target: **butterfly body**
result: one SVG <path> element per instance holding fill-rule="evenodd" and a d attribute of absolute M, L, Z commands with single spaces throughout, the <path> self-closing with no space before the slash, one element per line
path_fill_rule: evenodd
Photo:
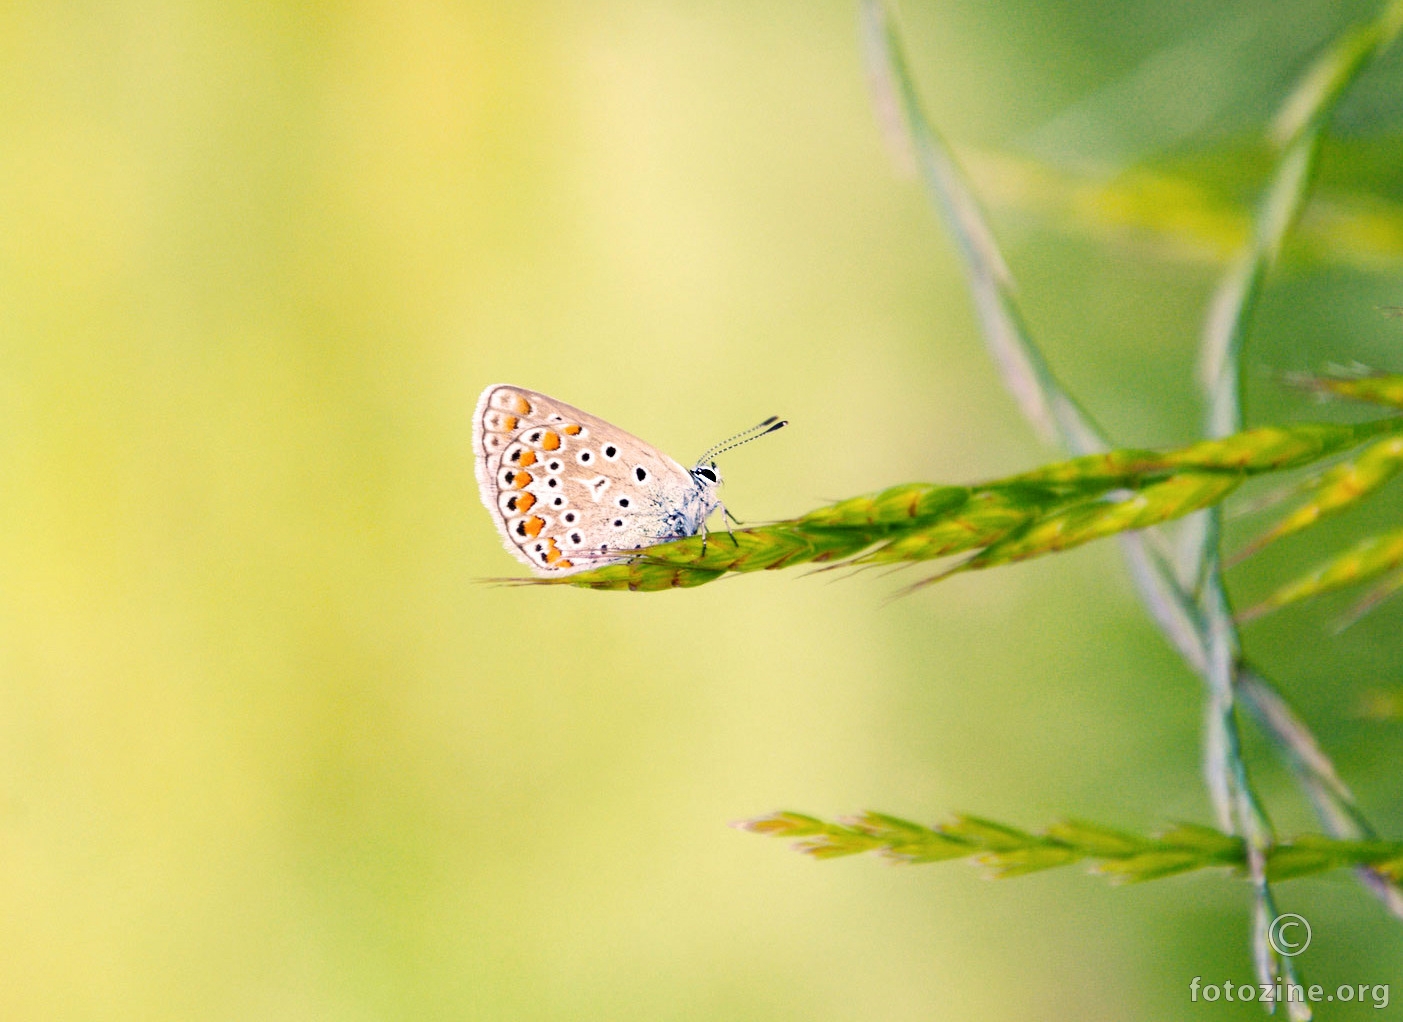
<path fill-rule="evenodd" d="M 717 494 L 721 479 L 714 465 L 700 464 L 690 470 L 645 442 L 602 419 L 543 394 L 511 385 L 499 384 L 485 388 L 474 413 L 473 437 L 480 494 L 509 551 L 541 574 L 558 575 L 618 561 L 647 545 L 697 534 L 720 503 Z"/>

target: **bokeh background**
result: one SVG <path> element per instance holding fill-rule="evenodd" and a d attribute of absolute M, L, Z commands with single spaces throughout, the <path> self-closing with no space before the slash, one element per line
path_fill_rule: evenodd
<path fill-rule="evenodd" d="M 1134 830 L 1211 817 L 1199 777 L 1200 690 L 1139 611 L 1111 543 L 890 599 L 913 576 L 771 574 L 656 596 L 488 586 L 481 579 L 515 573 L 474 490 L 469 415 L 485 384 L 516 382 L 593 410 L 687 461 L 719 437 L 778 412 L 792 427 L 724 458 L 729 507 L 757 521 L 903 481 L 978 481 L 1055 458 L 1031 436 L 984 355 L 950 243 L 873 117 L 851 3 L 6 3 L 0 14 L 0 1017 L 19 1020 L 1079 1019 L 1259 1017 L 1255 1006 L 1189 1004 L 1189 980 L 1249 982 L 1247 889 L 1229 876 L 1202 874 L 1119 890 L 1073 869 L 993 884 L 961 864 L 896 869 L 864 858 L 817 864 L 726 823 L 783 807 L 829 815 L 871 808 L 929 821 L 959 809 L 1034 828 L 1071 814 Z M 931 116 L 965 153 L 1020 282 L 1032 328 L 1069 383 L 1124 443 L 1167 445 L 1193 437 L 1199 414 L 1193 371 L 1204 304 L 1268 165 L 1262 125 L 1319 46 L 1374 4 L 1309 0 L 985 4 L 939 0 L 899 12 Z M 1376 310 L 1403 301 L 1403 53 L 1372 68 L 1340 112 L 1315 203 L 1271 284 L 1247 356 L 1253 420 L 1332 415 L 1279 386 L 1278 373 L 1349 360 L 1402 370 L 1403 325 Z M 1301 709 L 1385 833 L 1401 835 L 1398 605 L 1333 638 L 1329 601 L 1252 626 L 1246 643 Z M 1403 1002 L 1403 931 L 1344 874 L 1284 885 L 1279 897 L 1315 926 L 1302 969 L 1313 982 L 1391 982 Z M 1390 494 L 1234 572 L 1244 600 L 1403 509 Z M 1314 825 L 1265 749 L 1248 752 L 1283 832 Z M 1403 1017 L 1397 1005 L 1325 1017 Z"/>

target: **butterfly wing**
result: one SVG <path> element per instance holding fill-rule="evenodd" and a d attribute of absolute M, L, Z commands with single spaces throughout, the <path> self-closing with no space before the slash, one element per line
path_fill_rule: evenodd
<path fill-rule="evenodd" d="M 671 457 L 602 419 L 543 394 L 510 385 L 493 385 L 483 390 L 474 415 L 474 444 L 479 492 L 509 551 L 538 571 L 547 574 L 566 573 L 621 559 L 619 551 L 630 551 L 673 536 L 689 534 L 686 517 L 679 518 L 679 509 L 691 509 L 692 518 L 700 492 L 693 476 Z"/>

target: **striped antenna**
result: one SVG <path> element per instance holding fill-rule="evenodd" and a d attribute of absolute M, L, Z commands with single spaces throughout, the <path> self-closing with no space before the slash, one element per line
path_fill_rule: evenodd
<path fill-rule="evenodd" d="M 699 467 L 709 462 L 716 456 L 780 429 L 787 425 L 787 420 L 781 420 L 776 416 L 771 416 L 762 422 L 715 445 L 698 458 L 696 463 Z"/>

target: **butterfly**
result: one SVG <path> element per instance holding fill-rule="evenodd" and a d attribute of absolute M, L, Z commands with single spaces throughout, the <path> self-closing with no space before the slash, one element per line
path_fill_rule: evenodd
<path fill-rule="evenodd" d="M 473 417 L 473 437 L 479 493 L 508 550 L 542 575 L 562 574 L 623 560 L 648 545 L 705 532 L 705 521 L 718 508 L 728 515 L 716 494 L 723 480 L 711 457 L 787 425 L 775 416 L 709 449 L 690 470 L 640 439 L 602 419 L 543 394 L 512 385 L 494 384 L 482 391 Z"/>

